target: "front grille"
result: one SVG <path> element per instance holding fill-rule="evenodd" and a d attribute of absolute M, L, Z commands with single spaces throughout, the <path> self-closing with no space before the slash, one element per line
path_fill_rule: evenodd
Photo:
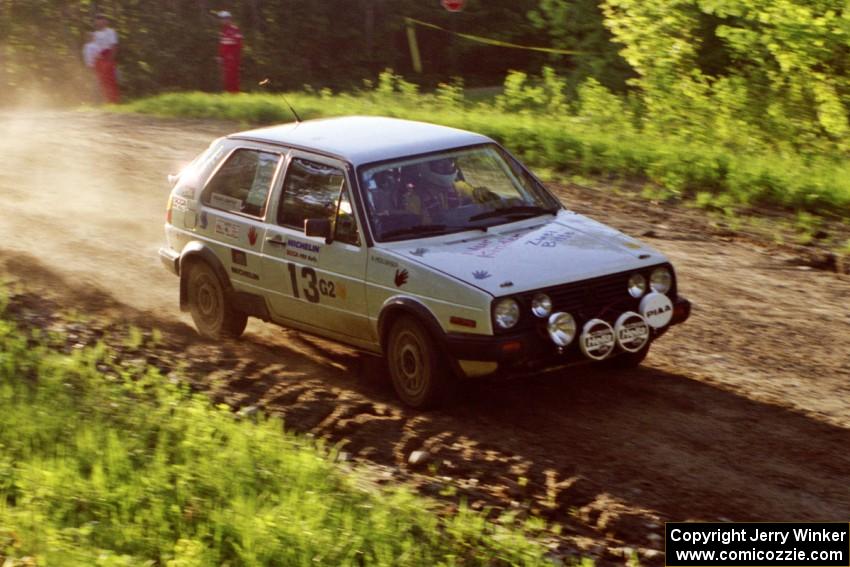
<path fill-rule="evenodd" d="M 628 281 L 631 275 L 639 271 L 649 283 L 650 273 L 657 267 L 666 267 L 673 273 L 672 267 L 668 264 L 660 264 L 637 270 L 633 270 L 527 292 L 518 295 L 517 299 L 521 306 L 522 318 L 518 326 L 527 327 L 541 320 L 534 317 L 530 312 L 532 298 L 538 293 L 546 293 L 553 301 L 553 312 L 564 311 L 571 313 L 580 324 L 594 318 L 599 318 L 613 323 L 620 314 L 628 310 L 638 311 L 640 300 L 630 296 L 627 289 Z M 669 296 L 675 299 L 676 287 L 674 275 L 673 284 Z"/>

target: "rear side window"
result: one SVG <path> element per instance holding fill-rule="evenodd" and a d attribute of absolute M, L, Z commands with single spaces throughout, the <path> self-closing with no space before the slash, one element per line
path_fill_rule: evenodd
<path fill-rule="evenodd" d="M 246 149 L 240 149 L 233 152 L 208 183 L 203 196 L 203 203 L 217 209 L 258 217 L 264 216 L 269 192 L 280 158 L 278 154 Z"/>

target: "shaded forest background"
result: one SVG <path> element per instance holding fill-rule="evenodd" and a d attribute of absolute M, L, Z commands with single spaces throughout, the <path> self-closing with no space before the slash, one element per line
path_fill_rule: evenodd
<path fill-rule="evenodd" d="M 262 90 L 256 83 L 268 77 L 271 91 L 331 88 L 335 91 L 359 89 L 388 67 L 426 90 L 459 77 L 465 87 L 504 85 L 511 102 L 508 111 L 522 112 L 526 103 L 533 112 L 570 112 L 584 92 L 582 106 L 610 116 L 613 129 L 633 128 L 650 136 L 673 137 L 750 152 L 773 151 L 806 155 L 827 154 L 844 159 L 848 151 L 850 96 L 850 8 L 845 0 L 470 0 L 462 13 L 447 13 L 437 0 L 171 0 L 0 0 L 0 101 L 19 100 L 33 92 L 49 93 L 66 101 L 90 99 L 93 80 L 80 61 L 80 51 L 96 11 L 109 13 L 121 38 L 120 75 L 125 94 L 134 97 L 167 91 L 218 90 L 216 9 L 230 9 L 246 37 L 242 80 L 246 90 Z M 565 56 L 482 45 L 437 30 L 417 28 L 425 72 L 420 76 L 412 73 L 404 26 L 405 15 L 458 31 L 516 43 L 576 50 L 578 54 Z"/>
<path fill-rule="evenodd" d="M 269 77 L 274 90 L 296 89 L 306 85 L 338 89 L 360 86 L 364 78 L 375 78 L 380 71 L 389 67 L 409 77 L 412 73 L 404 25 L 404 16 L 422 19 L 450 29 L 518 43 L 588 50 L 589 56 L 567 57 L 476 44 L 437 30 L 417 28 L 425 72 L 417 80 L 427 85 L 461 75 L 468 86 L 501 84 L 508 69 L 539 69 L 545 62 L 577 77 L 591 73 L 613 88 L 622 89 L 632 70 L 617 53 L 619 47 L 610 42 L 610 34 L 602 25 L 602 12 L 595 1 L 581 0 L 571 5 L 569 17 L 549 24 L 546 3 L 535 0 L 470 0 L 462 13 L 447 13 L 437 0 L 234 0 L 225 3 L 206 0 L 108 0 L 100 2 L 61 0 L 0 0 L 0 43 L 3 52 L 2 83 L 6 91 L 36 86 L 48 91 L 78 86 L 76 77 L 81 71 L 80 52 L 95 13 L 102 11 L 113 17 L 121 42 L 121 77 L 125 92 L 133 96 L 168 90 L 217 90 L 218 72 L 214 59 L 217 39 L 216 9 L 229 9 L 246 36 L 243 69 L 245 88 L 254 89 L 258 81 Z"/>

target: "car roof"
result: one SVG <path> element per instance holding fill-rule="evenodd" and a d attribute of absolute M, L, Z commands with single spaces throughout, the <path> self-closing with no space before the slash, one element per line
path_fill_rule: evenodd
<path fill-rule="evenodd" d="M 385 117 L 351 116 L 345 117 L 311 120 L 268 127 L 232 134 L 229 138 L 256 140 L 317 151 L 344 159 L 356 166 L 368 163 L 472 145 L 493 142 L 489 137 L 462 130 L 428 123 Z"/>

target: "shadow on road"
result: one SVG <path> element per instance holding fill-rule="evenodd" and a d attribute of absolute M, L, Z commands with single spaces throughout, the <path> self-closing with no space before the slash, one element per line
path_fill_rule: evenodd
<path fill-rule="evenodd" d="M 509 381 L 477 381 L 467 386 L 460 402 L 440 412 L 413 412 L 397 404 L 380 361 L 292 331 L 250 333 L 243 341 L 217 344 L 200 339 L 190 327 L 167 316 L 130 309 L 104 291 L 74 285 L 27 255 L 0 254 L 0 272 L 10 275 L 31 293 L 41 293 L 72 309 L 164 331 L 165 337 L 158 360 L 187 363 L 192 384 L 209 392 L 214 399 L 238 406 L 255 405 L 282 416 L 288 428 L 321 436 L 350 452 L 379 463 L 406 467 L 410 451 L 424 448 L 434 456 L 423 476 L 471 479 L 460 494 L 470 502 L 527 502 L 533 510 L 566 523 L 583 523 L 626 540 L 641 528 L 635 524 L 655 515 L 668 520 L 724 518 L 755 521 L 833 520 L 850 516 L 850 494 L 845 483 L 850 475 L 850 432 L 779 406 L 759 402 L 683 375 L 654 369 L 652 355 L 641 369 L 611 374 L 591 367 Z"/>

